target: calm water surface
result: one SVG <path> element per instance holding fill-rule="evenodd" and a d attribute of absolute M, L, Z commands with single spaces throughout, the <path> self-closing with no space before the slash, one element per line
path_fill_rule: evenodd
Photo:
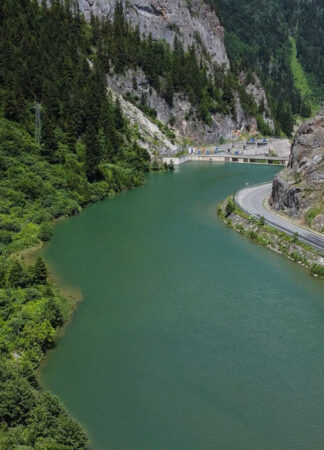
<path fill-rule="evenodd" d="M 81 289 L 84 298 L 56 349 L 51 353 L 42 373 L 43 385 L 61 398 L 74 416 L 85 425 L 92 439 L 92 448 L 98 450 L 185 450 L 324 449 L 324 284 L 310 277 L 298 266 L 242 237 L 224 226 L 216 216 L 216 203 L 247 182 L 255 183 L 271 179 L 277 168 L 245 165 L 216 165 L 203 163 L 185 165 L 176 173 L 149 175 L 147 185 L 90 207 L 77 217 L 58 224 L 53 239 L 43 252 L 47 261 L 63 282 Z"/>

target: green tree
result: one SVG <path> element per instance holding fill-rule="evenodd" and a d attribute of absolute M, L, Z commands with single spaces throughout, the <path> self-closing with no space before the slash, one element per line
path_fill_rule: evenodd
<path fill-rule="evenodd" d="M 235 210 L 235 204 L 233 199 L 231 198 L 229 198 L 226 205 L 225 209 L 226 217 L 230 216 Z"/>
<path fill-rule="evenodd" d="M 174 90 L 174 86 L 173 82 L 172 75 L 169 71 L 166 75 L 165 88 L 164 97 L 166 101 L 170 107 L 173 107 Z"/>
<path fill-rule="evenodd" d="M 14 260 L 9 267 L 9 269 L 7 275 L 7 283 L 9 287 L 16 288 L 25 286 L 26 282 L 26 275 L 23 267 L 18 260 Z"/>
<path fill-rule="evenodd" d="M 86 174 L 87 178 L 90 182 L 98 181 L 100 178 L 100 174 L 98 166 L 101 160 L 101 156 L 100 145 L 98 140 L 98 136 L 94 124 L 89 124 L 86 129 L 85 137 L 84 140 L 86 148 L 85 169 Z"/>
<path fill-rule="evenodd" d="M 34 282 L 37 284 L 46 284 L 47 278 L 48 275 L 46 266 L 44 260 L 40 257 L 38 257 L 34 267 Z"/>
<path fill-rule="evenodd" d="M 285 106 L 281 111 L 279 117 L 280 124 L 281 128 L 285 133 L 288 137 L 291 137 L 294 130 L 294 118 L 293 118 L 290 106 Z"/>
<path fill-rule="evenodd" d="M 45 222 L 41 224 L 40 229 L 38 236 L 38 238 L 44 242 L 48 242 L 51 239 L 52 235 L 52 230 L 51 225 L 47 222 Z"/>
<path fill-rule="evenodd" d="M 51 297 L 50 297 L 47 302 L 45 307 L 44 316 L 47 320 L 48 319 L 52 326 L 55 328 L 62 325 L 63 323 L 63 316 L 60 308 L 55 298 Z"/>

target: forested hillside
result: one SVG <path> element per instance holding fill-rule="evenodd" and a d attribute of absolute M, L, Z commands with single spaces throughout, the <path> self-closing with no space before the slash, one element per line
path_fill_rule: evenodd
<path fill-rule="evenodd" d="M 292 128 L 291 113 L 307 117 L 311 114 L 311 107 L 320 104 L 324 94 L 323 80 L 324 66 L 324 6 L 321 0 L 304 1 L 294 0 L 279 0 L 261 1 L 249 0 L 243 1 L 235 0 L 205 0 L 218 11 L 225 29 L 225 42 L 233 70 L 255 70 L 260 77 L 266 89 L 271 109 L 279 127 L 289 135 Z M 307 95 L 296 88 L 291 61 L 292 49 L 290 37 L 295 38 L 297 45 L 297 56 L 305 72 L 312 95 Z"/>
<path fill-rule="evenodd" d="M 149 154 L 136 144 L 134 133 L 122 113 L 119 104 L 107 92 L 101 61 L 91 43 L 92 30 L 79 14 L 66 5 L 56 1 L 50 9 L 43 4 L 40 9 L 36 1 L 14 2 L 7 0 L 0 3 L 0 53 L 1 57 L 0 78 L 1 115 L 0 120 L 0 395 L 0 448 L 10 450 L 14 448 L 59 449 L 80 449 L 86 447 L 88 440 L 83 430 L 67 413 L 60 401 L 50 394 L 40 391 L 36 371 L 43 355 L 54 344 L 60 327 L 71 313 L 71 305 L 48 284 L 46 267 L 41 259 L 31 267 L 24 266 L 17 255 L 17 251 L 48 241 L 51 236 L 51 221 L 62 216 L 77 214 L 84 205 L 110 196 L 117 192 L 143 183 L 143 173 L 149 170 Z"/>

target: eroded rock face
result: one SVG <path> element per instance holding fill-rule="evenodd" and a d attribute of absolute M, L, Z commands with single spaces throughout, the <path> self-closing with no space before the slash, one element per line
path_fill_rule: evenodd
<path fill-rule="evenodd" d="M 164 39 L 172 45 L 176 36 L 182 41 L 185 48 L 194 43 L 203 58 L 208 54 L 205 61 L 209 66 L 211 62 L 229 68 L 229 63 L 224 43 L 224 31 L 216 14 L 203 0 L 122 0 L 126 18 L 133 26 L 139 25 L 141 32 L 147 35 L 151 33 L 153 39 Z M 107 76 L 108 86 L 121 95 L 129 93 L 135 96 L 140 96 L 144 93 L 149 106 L 157 111 L 158 120 L 166 124 L 171 120 L 175 128 L 183 137 L 187 138 L 200 145 L 217 143 L 221 137 L 229 139 L 241 131 L 248 130 L 252 133 L 257 133 L 257 123 L 254 117 L 247 117 L 236 94 L 236 116 L 216 114 L 212 115 L 212 125 L 208 126 L 192 116 L 192 105 L 184 98 L 177 94 L 174 98 L 174 106 L 170 107 L 156 92 L 145 75 L 141 70 L 127 72 L 123 75 L 118 75 L 111 74 Z M 78 0 L 81 12 L 89 19 L 91 14 L 112 17 L 115 9 L 116 0 Z M 271 119 L 265 92 L 262 87 L 259 79 L 255 76 L 255 84 L 251 83 L 245 88 L 252 95 L 258 105 L 264 104 L 264 119 L 274 129 L 274 125 Z M 138 87 L 134 89 L 134 77 Z M 241 74 L 243 83 L 245 74 Z"/>
<path fill-rule="evenodd" d="M 238 129 L 247 125 L 247 119 L 241 108 L 239 101 L 237 101 L 237 121 L 235 122 L 231 116 L 226 116 L 219 114 L 214 114 L 212 117 L 213 121 L 211 127 L 198 120 L 191 118 L 190 111 L 192 110 L 192 106 L 190 102 L 176 93 L 174 97 L 173 107 L 170 107 L 165 100 L 158 95 L 154 88 L 151 87 L 149 82 L 143 71 L 139 69 L 135 72 L 130 70 L 123 75 L 114 75 L 112 74 L 107 76 L 107 85 L 119 94 L 123 95 L 130 93 L 139 100 L 144 93 L 148 106 L 156 110 L 158 119 L 163 123 L 169 123 L 172 118 L 174 121 L 173 128 L 179 132 L 182 136 L 202 145 L 212 144 L 219 141 L 221 136 L 228 139 L 233 138 L 233 132 Z M 137 90 L 133 86 L 134 79 L 136 79 Z"/>
<path fill-rule="evenodd" d="M 107 85 L 119 94 L 123 95 L 130 93 L 139 99 L 144 93 L 148 106 L 156 110 L 158 119 L 163 123 L 169 123 L 172 118 L 174 121 L 173 128 L 179 132 L 183 137 L 187 138 L 200 145 L 204 145 L 213 144 L 219 141 L 220 137 L 228 139 L 232 139 L 237 130 L 248 129 L 252 132 L 257 130 L 257 124 L 255 119 L 247 116 L 241 106 L 238 95 L 236 95 L 236 120 L 230 115 L 225 116 L 218 113 L 212 115 L 212 124 L 209 126 L 195 118 L 189 113 L 193 110 L 191 103 L 180 95 L 175 93 L 173 105 L 171 108 L 164 99 L 160 97 L 150 83 L 145 74 L 140 68 L 135 71 L 129 70 L 123 75 L 111 74 L 107 76 Z M 134 90 L 134 84 L 138 87 Z M 279 150 L 277 154 L 282 154 Z M 272 121 L 269 119 L 271 125 Z"/>
<path fill-rule="evenodd" d="M 218 18 L 212 9 L 203 0 L 175 0 L 123 0 L 126 18 L 134 26 L 139 25 L 141 32 L 147 35 L 151 32 L 153 39 L 163 39 L 172 44 L 176 35 L 180 37 L 185 47 L 187 47 L 193 43 L 203 46 L 210 56 L 212 62 L 229 67 L 229 64 L 224 43 L 224 30 Z M 91 13 L 100 16 L 107 15 L 111 17 L 114 11 L 116 0 L 79 0 L 80 11 L 84 13 L 86 18 L 89 18 Z"/>
<path fill-rule="evenodd" d="M 144 113 L 131 103 L 127 101 L 115 91 L 111 90 L 112 95 L 114 99 L 118 98 L 123 112 L 127 117 L 132 127 L 136 130 L 137 138 L 137 143 L 144 148 L 148 150 L 152 157 L 159 155 L 160 156 L 167 156 L 176 154 L 183 145 L 183 139 L 176 131 L 174 140 L 169 139 Z"/>
<path fill-rule="evenodd" d="M 241 71 L 240 75 L 239 80 L 241 84 L 246 86 L 245 90 L 249 94 L 253 96 L 255 103 L 256 101 L 257 106 L 262 107 L 263 111 L 263 118 L 266 123 L 274 130 L 274 123 L 271 118 L 271 114 L 266 95 L 265 91 L 262 86 L 259 78 L 254 72 L 253 77 L 253 82 L 250 82 L 246 85 L 246 78 L 247 74 Z"/>
<path fill-rule="evenodd" d="M 274 180 L 270 203 L 274 209 L 283 211 L 295 218 L 300 219 L 318 231 L 324 231 L 324 106 L 320 113 L 314 118 L 304 123 L 298 130 L 293 143 L 288 167 L 277 175 Z"/>

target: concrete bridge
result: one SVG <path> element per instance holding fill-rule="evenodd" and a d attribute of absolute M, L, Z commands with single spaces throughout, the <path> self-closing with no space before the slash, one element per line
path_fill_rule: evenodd
<path fill-rule="evenodd" d="M 290 158 L 282 156 L 281 157 L 275 156 L 263 155 L 255 154 L 257 155 L 249 154 L 241 154 L 237 155 L 233 154 L 209 155 L 195 155 L 189 155 L 190 160 L 195 161 L 203 161 L 226 162 L 246 163 L 253 164 L 268 164 L 287 165 Z"/>
<path fill-rule="evenodd" d="M 235 141 L 216 146 L 196 147 L 189 148 L 188 153 L 180 157 L 173 157 L 171 156 L 163 158 L 163 162 L 170 163 L 171 159 L 175 165 L 179 165 L 189 161 L 218 162 L 244 163 L 255 164 L 288 165 L 290 150 L 290 143 L 288 139 L 276 139 L 272 138 L 268 140 L 264 139 L 257 141 Z"/>
<path fill-rule="evenodd" d="M 222 154 L 212 154 L 208 155 L 204 154 L 197 154 L 187 155 L 180 157 L 164 157 L 162 161 L 168 164 L 173 161 L 174 165 L 180 165 L 189 161 L 216 162 L 221 163 L 226 162 L 237 163 L 258 164 L 281 165 L 287 165 L 290 158 L 283 156 L 278 157 L 278 156 L 242 154 L 237 155 L 233 154 Z"/>

